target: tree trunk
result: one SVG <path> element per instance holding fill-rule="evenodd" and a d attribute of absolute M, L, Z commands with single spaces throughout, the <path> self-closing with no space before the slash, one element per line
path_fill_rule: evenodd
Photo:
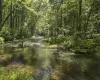
<path fill-rule="evenodd" d="M 76 27 L 76 38 L 82 38 L 82 33 L 81 35 L 82 31 L 82 24 L 81 26 L 82 22 L 81 18 L 82 16 L 82 0 L 79 0 L 79 6 L 78 15 Z"/>
<path fill-rule="evenodd" d="M 82 0 L 79 0 L 79 20 L 78 31 L 81 31 L 82 29 L 81 23 L 82 23 L 81 19 L 82 15 Z"/>
<path fill-rule="evenodd" d="M 12 30 L 13 24 L 13 15 L 11 13 L 10 18 L 10 27 Z M 10 14 L 13 10 L 12 9 L 12 4 L 11 2 L 10 9 Z"/>
<path fill-rule="evenodd" d="M 12 10 L 14 11 L 10 12 L 3 22 L 1 26 L 1 30 L 2 28 L 3 27 L 5 23 L 14 12 L 16 10 Z"/>
<path fill-rule="evenodd" d="M 14 39 L 13 28 L 14 27 L 13 24 L 14 24 L 13 21 L 13 12 L 12 14 L 13 10 L 13 6 L 11 1 L 10 9 L 10 13 L 12 13 L 10 16 L 10 29 L 11 29 L 12 41 Z"/>
<path fill-rule="evenodd" d="M 1 23 L 2 25 L 2 0 L 0 0 L 0 32 L 2 28 Z"/>
<path fill-rule="evenodd" d="M 87 14 L 87 18 L 84 28 L 84 37 L 85 37 L 87 33 L 87 29 L 90 19 L 93 9 L 94 5 L 94 2 L 95 4 L 94 0 L 93 1 L 93 2 L 89 11 L 88 16 Z"/>
<path fill-rule="evenodd" d="M 61 6 L 60 4 L 61 10 L 61 24 L 60 25 L 62 29 L 63 26 L 63 11 L 62 7 L 63 3 L 63 0 L 61 0 Z M 60 33 L 61 34 L 64 32 L 61 30 Z"/>

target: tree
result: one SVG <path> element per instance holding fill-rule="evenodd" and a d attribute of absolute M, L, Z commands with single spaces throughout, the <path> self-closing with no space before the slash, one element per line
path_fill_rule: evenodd
<path fill-rule="evenodd" d="M 2 24 L 1 26 L 2 23 L 2 6 L 3 8 L 2 4 L 2 0 L 0 0 L 0 31 L 1 29 Z"/>

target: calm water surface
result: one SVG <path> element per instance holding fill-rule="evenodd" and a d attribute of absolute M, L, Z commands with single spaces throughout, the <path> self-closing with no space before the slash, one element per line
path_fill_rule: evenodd
<path fill-rule="evenodd" d="M 76 54 L 69 52 L 65 51 L 65 52 L 60 50 L 54 49 L 49 49 L 45 47 L 46 48 L 44 48 L 40 46 L 35 46 L 33 47 L 18 48 L 10 47 L 4 47 L 0 49 L 0 53 L 3 54 L 1 53 L 13 54 L 14 58 L 12 62 L 15 63 L 13 62 L 17 63 L 20 62 L 24 64 L 31 65 L 34 67 L 35 67 L 36 71 L 35 75 L 32 76 L 36 79 L 34 80 L 100 80 L 100 53 L 98 53 L 90 55 L 86 55 Z M 22 55 L 18 56 L 20 57 L 15 57 L 19 54 L 25 54 L 25 56 Z M 32 59 L 29 61 L 27 61 L 28 57 Z M 26 58 L 26 62 L 23 58 L 25 57 Z"/>

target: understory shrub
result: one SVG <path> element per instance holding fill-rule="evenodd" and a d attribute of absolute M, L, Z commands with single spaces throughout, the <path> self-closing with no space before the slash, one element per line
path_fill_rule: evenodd
<path fill-rule="evenodd" d="M 77 52 L 80 53 L 93 53 L 94 52 L 96 48 L 96 44 L 94 39 L 87 39 L 83 40 L 79 39 L 78 41 L 74 42 L 74 45 L 70 50 L 77 53 Z"/>
<path fill-rule="evenodd" d="M 66 39 L 67 38 L 63 35 L 57 35 L 59 36 L 55 36 L 49 37 L 47 42 L 49 42 L 51 44 L 59 44 L 63 43 Z"/>
<path fill-rule="evenodd" d="M 12 39 L 10 31 L 11 33 L 11 30 L 6 26 L 4 26 L 1 31 L 0 33 L 0 37 L 1 36 L 6 40 L 11 40 Z"/>
<path fill-rule="evenodd" d="M 3 44 L 4 42 L 4 38 L 2 37 L 0 37 L 0 44 Z"/>

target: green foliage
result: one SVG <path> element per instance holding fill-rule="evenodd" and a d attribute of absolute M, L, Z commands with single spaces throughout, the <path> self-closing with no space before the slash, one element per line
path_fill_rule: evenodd
<path fill-rule="evenodd" d="M 57 37 L 55 36 L 49 37 L 47 41 L 51 43 L 49 44 L 57 44 L 55 43 L 59 44 L 64 43 L 64 42 L 66 39 L 67 38 L 63 35 L 58 35 Z"/>
<path fill-rule="evenodd" d="M 55 37 L 50 37 L 44 42 L 49 42 L 51 44 L 55 44 Z"/>
<path fill-rule="evenodd" d="M 1 29 L 0 36 L 2 37 L 6 40 L 13 40 L 15 37 L 16 39 L 23 38 L 28 38 L 36 34 L 37 35 L 41 35 L 48 39 L 49 40 L 45 40 L 51 44 L 62 44 L 69 50 L 73 48 L 78 49 L 83 49 L 87 48 L 90 51 L 89 49 L 92 49 L 94 46 L 94 44 L 98 44 L 99 43 L 98 40 L 94 42 L 95 41 L 87 40 L 88 39 L 93 39 L 93 35 L 96 34 L 100 34 L 100 31 L 99 26 L 100 22 L 99 18 L 100 12 L 99 8 L 100 2 L 99 0 L 94 1 L 94 0 L 72 0 L 40 0 L 42 1 L 34 0 L 5 0 L 3 4 L 3 5 L 7 4 L 6 5 L 1 11 L 2 17 L 3 18 L 2 22 L 0 22 L 0 26 L 1 25 L 1 23 L 5 23 L 1 27 L 2 31 Z M 79 43 L 80 41 L 80 45 Z M 83 39 L 85 40 L 82 40 Z"/>
<path fill-rule="evenodd" d="M 66 39 L 67 38 L 63 35 L 58 35 L 57 40 L 58 45 L 59 44 L 64 42 Z"/>
<path fill-rule="evenodd" d="M 66 37 L 65 41 L 62 43 L 67 50 L 70 50 L 74 45 L 74 43 L 73 36 L 69 36 L 67 37 Z"/>
<path fill-rule="evenodd" d="M 12 55 L 10 54 L 1 54 L 0 57 L 0 64 L 2 65 L 6 65 L 10 63 L 12 58 Z"/>
<path fill-rule="evenodd" d="M 32 35 L 32 39 L 35 39 L 37 37 L 33 36 Z"/>
<path fill-rule="evenodd" d="M 3 44 L 4 42 L 4 38 L 2 37 L 0 37 L 0 44 Z"/>
<path fill-rule="evenodd" d="M 3 67 L 0 67 L 0 80 L 34 80 L 31 74 L 27 73 L 26 72 L 26 71 L 17 70 L 15 71 L 6 71 L 8 70 Z"/>
<path fill-rule="evenodd" d="M 0 36 L 1 36 L 6 40 L 11 40 L 12 37 L 10 33 L 10 29 L 6 26 L 4 27 L 3 28 L 1 32 L 0 31 Z"/>
<path fill-rule="evenodd" d="M 0 80 L 34 80 L 33 77 L 25 73 L 17 72 L 18 73 L 13 72 L 12 73 L 6 74 L 1 74 L 0 76 Z"/>
<path fill-rule="evenodd" d="M 77 53 L 93 53 L 95 50 L 96 49 L 95 40 L 91 39 L 81 40 L 80 38 L 77 42 L 76 41 L 74 45 L 71 49 L 71 50 Z"/>

